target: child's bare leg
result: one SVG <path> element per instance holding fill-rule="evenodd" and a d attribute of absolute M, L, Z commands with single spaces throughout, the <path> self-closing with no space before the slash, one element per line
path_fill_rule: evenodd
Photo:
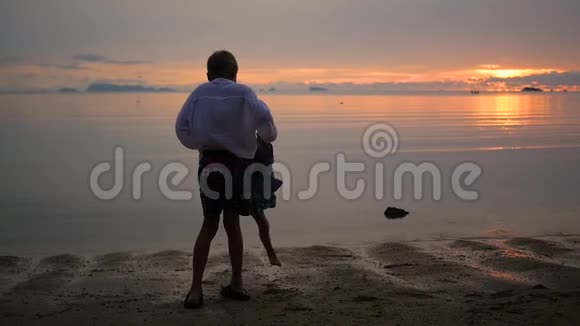
<path fill-rule="evenodd" d="M 193 275 L 192 284 L 188 298 L 190 300 L 186 303 L 193 304 L 199 304 L 202 297 L 202 279 L 207 262 L 211 243 L 217 232 L 219 227 L 219 215 L 215 216 L 204 216 L 204 221 L 196 241 L 193 252 Z"/>
<path fill-rule="evenodd" d="M 273 247 L 270 236 L 270 230 L 269 223 L 262 209 L 257 212 L 253 212 L 252 215 L 258 226 L 260 239 L 264 246 L 268 256 L 270 264 L 276 266 L 280 266 L 282 265 Z"/>

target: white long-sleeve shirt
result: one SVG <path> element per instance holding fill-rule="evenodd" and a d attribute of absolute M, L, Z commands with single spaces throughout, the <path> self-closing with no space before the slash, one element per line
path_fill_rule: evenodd
<path fill-rule="evenodd" d="M 277 136 L 277 130 L 271 112 L 265 103 L 259 99 L 249 87 L 224 78 L 218 78 L 198 86 L 191 94 L 183 106 L 177 118 L 176 125 L 176 133 L 179 140 L 185 147 L 196 150 L 226 150 L 241 158 L 253 159 L 256 149 L 256 132 L 265 142 L 273 142 Z"/>

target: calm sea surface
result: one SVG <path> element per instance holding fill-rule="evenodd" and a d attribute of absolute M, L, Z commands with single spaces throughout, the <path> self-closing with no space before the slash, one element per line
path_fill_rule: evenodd
<path fill-rule="evenodd" d="M 268 211 L 275 245 L 346 244 L 424 239 L 513 236 L 580 233 L 580 94 L 423 95 L 378 96 L 304 95 L 272 95 L 263 97 L 272 109 L 279 128 L 279 139 L 275 144 L 276 160 L 289 168 L 290 200 L 279 199 L 277 208 Z M 62 253 L 95 253 L 126 250 L 190 249 L 202 220 L 196 180 L 197 154 L 181 146 L 174 135 L 174 118 L 188 94 L 34 95 L 0 95 L 0 254 L 39 255 Z M 119 145 L 125 149 L 124 186 L 118 198 L 104 202 L 93 195 L 89 186 L 89 173 L 98 162 L 113 161 L 114 148 Z M 401 163 L 425 163 L 435 163 L 441 175 L 441 200 L 433 200 L 431 178 L 424 178 L 423 200 L 413 199 L 413 181 L 409 174 L 404 180 L 402 200 L 394 199 L 394 172 Z M 369 157 L 362 148 L 363 130 L 374 123 L 388 123 L 397 130 L 399 151 L 382 158 Z M 184 163 L 192 173 L 181 183 L 171 189 L 193 191 L 193 200 L 175 201 L 165 198 L 158 185 L 161 170 L 172 161 Z M 483 174 L 468 188 L 480 192 L 477 201 L 460 201 L 451 188 L 453 169 L 463 162 L 473 162 L 482 168 Z M 363 163 L 366 171 L 347 175 L 346 182 L 350 190 L 359 179 L 367 186 L 359 199 L 345 199 L 337 189 L 337 155 L 342 153 L 351 162 Z M 296 193 L 309 187 L 309 172 L 315 163 L 328 163 L 330 171 L 319 175 L 315 196 L 300 200 Z M 141 200 L 132 199 L 132 171 L 141 162 L 150 162 L 153 170 L 144 175 Z M 251 218 L 242 218 L 247 247 L 258 247 L 257 229 Z M 387 206 L 402 207 L 412 212 L 406 219 L 393 221 L 384 219 L 383 212 Z M 376 178 L 384 179 L 383 198 L 377 200 Z M 226 243 L 222 229 L 214 246 L 223 248 Z M 102 176 L 102 187 L 112 185 L 113 174 Z M 382 178 L 375 171 L 376 163 L 383 163 Z"/>

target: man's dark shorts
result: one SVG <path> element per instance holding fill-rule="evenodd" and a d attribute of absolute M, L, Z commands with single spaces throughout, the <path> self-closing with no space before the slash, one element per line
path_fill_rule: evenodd
<path fill-rule="evenodd" d="M 207 217 L 219 217 L 223 210 L 227 208 L 236 211 L 239 215 L 249 216 L 251 205 L 250 199 L 243 195 L 243 185 L 244 173 L 253 160 L 242 159 L 227 151 L 203 151 L 200 155 L 200 159 L 198 173 L 198 177 L 200 188 L 200 194 L 204 216 Z M 204 192 L 203 179 L 205 179 L 206 190 Z M 231 174 L 231 179 L 225 177 L 223 177 Z M 227 169 L 227 173 L 219 169 Z M 226 185 L 231 184 L 230 188 Z"/>

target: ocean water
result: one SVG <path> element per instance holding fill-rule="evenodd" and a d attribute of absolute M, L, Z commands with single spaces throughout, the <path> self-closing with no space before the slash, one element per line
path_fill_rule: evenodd
<path fill-rule="evenodd" d="M 277 209 L 267 210 L 275 246 L 299 246 L 317 244 L 358 244 L 381 241 L 408 241 L 424 239 L 525 236 L 580 233 L 580 204 L 578 187 L 580 177 L 580 94 L 415 94 L 372 96 L 320 95 L 262 95 L 272 110 L 279 128 L 279 139 L 275 142 L 276 160 L 290 170 L 288 199 L 279 194 Z M 174 135 L 175 117 L 188 93 L 154 94 L 0 95 L 0 254 L 39 255 L 62 253 L 97 253 L 129 250 L 150 251 L 168 249 L 190 249 L 202 220 L 196 180 L 197 154 L 181 146 Z M 124 149 L 123 188 L 113 200 L 101 200 L 92 193 L 89 183 L 90 172 L 99 162 L 112 162 L 116 146 Z M 413 198 L 414 180 L 408 175 L 402 179 L 402 199 L 395 198 L 396 169 L 405 163 L 434 165 L 441 175 L 441 198 L 433 198 L 433 180 L 428 177 L 422 179 L 423 199 Z M 383 157 L 370 157 L 365 150 L 363 132 L 377 123 L 386 123 L 394 129 L 389 135 L 398 145 Z M 187 178 L 170 189 L 192 192 L 192 200 L 169 200 L 158 186 L 162 168 L 175 161 L 183 164 L 190 172 Z M 452 176 L 457 166 L 468 161 L 481 168 L 482 173 L 467 189 L 479 192 L 478 200 L 462 200 L 452 188 Z M 344 155 L 346 161 L 361 163 L 365 171 L 347 174 L 346 183 L 351 190 L 359 179 L 365 184 L 364 192 L 356 198 L 345 198 L 337 185 L 338 155 Z M 141 200 L 133 199 L 133 169 L 143 162 L 151 163 L 152 170 L 143 176 Z M 330 170 L 317 177 L 317 190 L 305 200 L 297 195 L 312 184 L 309 174 L 315 164 L 328 166 Z M 241 218 L 247 248 L 259 247 L 256 227 L 251 218 Z M 405 219 L 386 220 L 382 213 L 387 206 L 396 206 L 412 212 Z M 108 173 L 101 178 L 103 189 L 112 185 L 114 174 Z M 215 247 L 224 248 L 226 241 L 222 229 L 215 242 Z M 377 179 L 383 180 L 382 197 L 377 195 Z M 375 172 L 380 162 L 382 174 Z"/>

